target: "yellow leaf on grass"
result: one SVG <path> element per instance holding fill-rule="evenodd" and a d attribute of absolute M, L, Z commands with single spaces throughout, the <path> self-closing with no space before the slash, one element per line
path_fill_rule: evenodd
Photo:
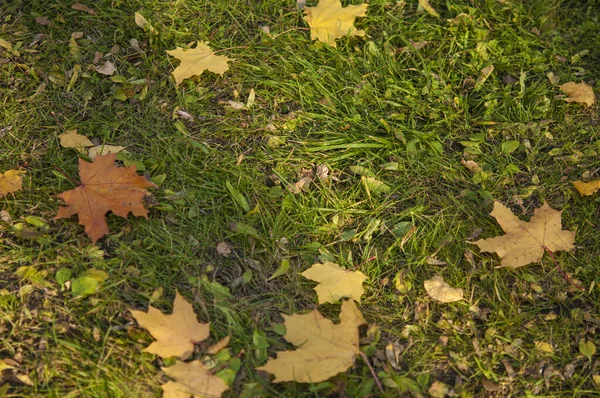
<path fill-rule="evenodd" d="M 188 363 L 177 361 L 173 366 L 161 368 L 166 374 L 176 380 L 167 382 L 161 386 L 163 390 L 163 398 L 188 398 L 191 396 L 199 398 L 210 397 L 220 397 L 222 393 L 229 389 L 226 383 L 220 378 L 211 374 L 208 370 L 201 362 L 196 360 Z"/>
<path fill-rule="evenodd" d="M 167 50 L 168 54 L 180 60 L 180 64 L 172 73 L 175 78 L 176 84 L 179 85 L 183 80 L 193 76 L 202 74 L 206 70 L 210 71 L 217 74 L 222 75 L 229 69 L 228 63 L 231 59 L 225 56 L 218 56 L 208 47 L 208 43 L 204 42 L 198 42 L 196 47 L 187 49 L 178 47 L 174 50 Z"/>
<path fill-rule="evenodd" d="M 588 182 L 578 181 L 572 181 L 572 183 L 575 189 L 583 196 L 588 196 L 593 194 L 599 190 L 600 190 L 600 180 L 597 180 Z"/>
<path fill-rule="evenodd" d="M 4 174 L 0 174 L 0 198 L 6 195 L 6 194 L 18 191 L 22 189 L 22 179 L 21 174 L 25 174 L 25 171 L 19 170 L 7 170 Z"/>
<path fill-rule="evenodd" d="M 316 309 L 306 314 L 296 314 L 289 316 L 284 315 L 286 331 L 285 340 L 297 347 L 295 351 L 281 351 L 277 353 L 277 358 L 269 360 L 264 366 L 257 368 L 275 375 L 274 383 L 290 381 L 306 383 L 315 383 L 326 380 L 346 370 L 354 364 L 355 358 L 359 351 L 359 336 L 358 327 L 367 323 L 357 308 L 353 300 L 347 300 L 342 305 L 340 316 L 340 323 L 336 325 L 331 320 L 324 318 Z"/>
<path fill-rule="evenodd" d="M 459 288 L 454 288 L 449 285 L 439 276 L 436 276 L 428 280 L 424 281 L 424 285 L 425 289 L 429 296 L 436 300 L 441 302 L 448 303 L 458 301 L 463 299 L 463 290 Z"/>
<path fill-rule="evenodd" d="M 84 147 L 90 147 L 94 145 L 88 138 L 82 135 L 77 133 L 77 130 L 69 130 L 59 136 L 60 140 L 60 145 L 65 148 L 74 148 L 78 150 L 78 151 L 82 151 Z"/>
<path fill-rule="evenodd" d="M 418 0 L 419 8 L 421 8 L 431 15 L 436 17 L 440 17 L 439 13 L 430 5 L 429 0 Z"/>
<path fill-rule="evenodd" d="M 341 267 L 337 264 L 331 262 L 327 262 L 323 264 L 317 263 L 301 274 L 306 278 L 320 283 L 313 289 L 317 292 L 319 304 L 328 303 L 334 303 L 342 298 L 350 298 L 360 303 L 361 297 L 364 293 L 363 283 L 367 278 L 361 271 L 350 271 Z"/>
<path fill-rule="evenodd" d="M 552 252 L 563 251 L 569 251 L 574 248 L 575 232 L 561 229 L 561 212 L 553 209 L 546 203 L 540 208 L 536 209 L 533 216 L 529 222 L 519 220 L 507 207 L 496 201 L 491 216 L 495 218 L 506 234 L 502 236 L 471 242 L 479 246 L 481 252 L 496 252 L 502 260 L 501 267 L 516 268 L 540 261 L 546 249 Z"/>
<path fill-rule="evenodd" d="M 96 156 L 102 155 L 106 155 L 115 153 L 119 153 L 125 149 L 126 148 L 122 146 L 106 145 L 99 145 L 89 149 L 88 154 L 88 155 L 91 159 L 95 159 Z"/>
<path fill-rule="evenodd" d="M 577 84 L 573 82 L 569 82 L 558 87 L 569 96 L 565 100 L 568 102 L 574 102 L 586 104 L 588 106 L 592 106 L 595 102 L 595 96 L 592 87 L 587 84 L 583 82 Z"/>
<path fill-rule="evenodd" d="M 184 360 L 188 358 L 192 355 L 194 348 L 194 344 L 198 343 L 206 339 L 209 335 L 209 323 L 204 324 L 197 321 L 192 305 L 187 301 L 177 292 L 173 306 L 173 311 L 171 315 L 166 315 L 156 308 L 149 306 L 148 312 L 134 310 L 130 310 L 140 327 L 146 328 L 156 340 L 142 351 L 158 355 L 163 358 L 172 357 L 178 357 Z"/>
<path fill-rule="evenodd" d="M 318 40 L 328 44 L 333 47 L 336 47 L 336 39 L 347 35 L 352 36 L 365 36 L 365 31 L 354 28 L 354 24 L 356 17 L 365 17 L 368 4 L 350 5 L 346 7 L 342 7 L 340 0 L 320 0 L 316 7 L 308 7 L 304 8 L 305 18 L 311 29 L 311 40 Z"/>

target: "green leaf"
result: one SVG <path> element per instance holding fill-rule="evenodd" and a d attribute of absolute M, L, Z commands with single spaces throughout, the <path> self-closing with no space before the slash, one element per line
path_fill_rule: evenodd
<path fill-rule="evenodd" d="M 385 183 L 372 177 L 361 176 L 361 180 L 365 186 L 370 192 L 375 193 L 386 193 L 391 191 L 391 187 Z"/>
<path fill-rule="evenodd" d="M 233 198 L 244 211 L 248 212 L 251 210 L 249 205 L 245 197 L 238 191 L 233 187 L 229 181 L 226 181 L 226 186 L 230 193 Z"/>
<path fill-rule="evenodd" d="M 89 276 L 85 276 L 77 278 L 72 280 L 71 289 L 72 294 L 76 297 L 94 294 L 96 292 L 99 285 L 99 281 L 93 277 Z"/>
<path fill-rule="evenodd" d="M 235 222 L 230 224 L 230 226 L 231 230 L 237 233 L 239 233 L 244 235 L 251 236 L 257 239 L 262 239 L 257 230 L 251 226 L 247 224 L 240 222 Z"/>
<path fill-rule="evenodd" d="M 289 260 L 285 259 L 282 259 L 281 263 L 277 270 L 273 273 L 271 277 L 267 279 L 269 281 L 275 278 L 285 274 L 288 271 L 290 264 Z"/>
<path fill-rule="evenodd" d="M 507 141 L 502 143 L 501 147 L 503 152 L 508 155 L 509 154 L 515 151 L 519 148 L 520 143 L 516 140 L 510 140 L 512 141 Z"/>
<path fill-rule="evenodd" d="M 72 270 L 67 268 L 61 268 L 56 272 L 55 277 L 56 281 L 61 287 L 70 279 L 71 279 L 72 274 Z"/>
<path fill-rule="evenodd" d="M 583 338 L 579 340 L 579 349 L 581 353 L 591 361 L 592 356 L 596 353 L 596 347 L 594 343 L 590 340 L 587 340 Z"/>
<path fill-rule="evenodd" d="M 269 343 L 264 333 L 258 330 L 254 330 L 253 337 L 254 355 L 258 362 L 262 362 L 268 358 L 267 350 L 269 346 Z"/>

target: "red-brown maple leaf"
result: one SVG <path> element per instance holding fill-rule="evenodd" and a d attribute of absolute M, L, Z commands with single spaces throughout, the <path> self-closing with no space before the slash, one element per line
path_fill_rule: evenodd
<path fill-rule="evenodd" d="M 78 213 L 79 223 L 85 227 L 85 231 L 94 243 L 109 232 L 105 219 L 106 212 L 111 211 L 116 215 L 126 218 L 129 213 L 147 218 L 148 211 L 144 208 L 142 200 L 146 194 L 146 188 L 156 186 L 151 182 L 137 174 L 135 166 L 125 167 L 118 167 L 114 164 L 116 153 L 103 156 L 97 156 L 91 164 L 79 158 L 79 173 L 82 184 L 78 187 L 58 195 L 68 206 L 60 207 L 54 219 L 66 218 Z"/>

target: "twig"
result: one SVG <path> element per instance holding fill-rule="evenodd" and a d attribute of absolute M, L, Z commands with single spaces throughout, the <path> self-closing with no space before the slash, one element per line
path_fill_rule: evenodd
<path fill-rule="evenodd" d="M 366 355 L 361 351 L 359 351 L 359 354 L 363 359 L 366 363 L 369 368 L 380 391 L 384 393 L 383 387 L 375 371 L 375 370 L 370 363 Z"/>
<path fill-rule="evenodd" d="M 571 278 L 563 269 L 559 264 L 556 259 L 553 253 L 548 247 L 544 246 L 545 251 L 548 252 L 556 268 L 559 273 L 563 278 L 565 280 L 573 286 L 580 291 L 585 292 L 585 288 Z"/>

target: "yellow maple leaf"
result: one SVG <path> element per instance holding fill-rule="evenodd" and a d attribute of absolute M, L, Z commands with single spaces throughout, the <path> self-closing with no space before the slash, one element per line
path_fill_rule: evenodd
<path fill-rule="evenodd" d="M 592 87 L 587 84 L 583 82 L 577 84 L 573 82 L 569 82 L 558 87 L 569 96 L 565 100 L 568 102 L 574 102 L 586 104 L 588 106 L 592 106 L 595 102 L 595 96 Z"/>
<path fill-rule="evenodd" d="M 453 288 L 440 277 L 436 276 L 428 280 L 424 281 L 424 287 L 429 296 L 436 300 L 441 302 L 448 303 L 458 301 L 463 299 L 463 290 L 458 288 Z"/>
<path fill-rule="evenodd" d="M 317 263 L 301 274 L 306 278 L 320 283 L 313 289 L 317 292 L 319 304 L 328 303 L 333 303 L 342 298 L 350 298 L 360 303 L 361 297 L 364 293 L 363 283 L 367 278 L 361 271 L 350 271 L 341 267 L 337 264 L 330 262 L 326 262 L 323 264 Z"/>
<path fill-rule="evenodd" d="M 275 375 L 274 383 L 292 381 L 307 383 L 314 383 L 326 380 L 346 370 L 353 365 L 355 358 L 359 351 L 359 336 L 358 327 L 367 323 L 357 308 L 353 300 L 347 300 L 342 305 L 340 316 L 340 323 L 336 325 L 331 320 L 324 318 L 316 309 L 306 314 L 296 314 L 289 316 L 284 315 L 286 331 L 285 340 L 297 347 L 295 351 L 278 351 L 276 359 L 270 359 L 264 366 L 257 368 Z"/>
<path fill-rule="evenodd" d="M 546 249 L 552 252 L 563 251 L 569 251 L 574 248 L 575 232 L 561 229 L 561 212 L 553 209 L 545 202 L 542 207 L 535 210 L 533 216 L 529 222 L 520 220 L 506 207 L 498 202 L 494 202 L 494 208 L 491 214 L 498 222 L 506 234 L 502 236 L 471 242 L 479 246 L 481 252 L 496 252 L 502 260 L 500 267 L 516 268 L 540 261 Z"/>
<path fill-rule="evenodd" d="M 209 335 L 209 323 L 204 324 L 197 321 L 192 305 L 187 301 L 177 292 L 173 306 L 173 311 L 171 315 L 164 314 L 159 310 L 149 305 L 148 312 L 134 310 L 130 310 L 140 327 L 146 328 L 156 340 L 142 351 L 158 355 L 163 358 L 172 357 L 178 357 L 184 360 L 188 358 L 192 355 L 194 348 L 194 344 L 198 343 L 206 339 Z"/>
<path fill-rule="evenodd" d="M 218 56 L 211 50 L 206 42 L 197 42 L 197 47 L 185 49 L 178 47 L 174 50 L 166 50 L 168 54 L 180 60 L 180 64 L 172 73 L 175 78 L 176 84 L 179 85 L 183 80 L 193 76 L 202 74 L 206 70 L 222 75 L 229 69 L 228 63 L 231 59 L 225 56 Z"/>
<path fill-rule="evenodd" d="M 368 4 L 350 5 L 346 7 L 342 7 L 340 0 L 320 0 L 316 7 L 305 7 L 305 19 L 309 25 L 311 30 L 311 40 L 318 40 L 328 44 L 333 47 L 336 47 L 336 39 L 347 35 L 352 36 L 365 36 L 365 31 L 354 28 L 354 24 L 356 17 L 365 17 Z"/>
<path fill-rule="evenodd" d="M 572 183 L 576 190 L 583 196 L 588 196 L 593 194 L 599 190 L 600 190 L 600 180 L 597 180 L 588 182 L 578 181 L 572 181 Z"/>
<path fill-rule="evenodd" d="M 21 175 L 26 172 L 22 170 L 7 170 L 4 174 L 0 174 L 0 198 L 6 195 L 6 194 L 18 191 L 22 189 L 22 179 Z"/>
<path fill-rule="evenodd" d="M 161 386 L 163 390 L 163 398 L 188 398 L 191 396 L 199 398 L 212 397 L 220 397 L 224 391 L 229 389 L 226 383 L 220 378 L 211 374 L 201 362 L 196 360 L 188 363 L 177 361 L 173 366 L 161 368 L 166 374 L 176 380 L 167 382 Z"/>

